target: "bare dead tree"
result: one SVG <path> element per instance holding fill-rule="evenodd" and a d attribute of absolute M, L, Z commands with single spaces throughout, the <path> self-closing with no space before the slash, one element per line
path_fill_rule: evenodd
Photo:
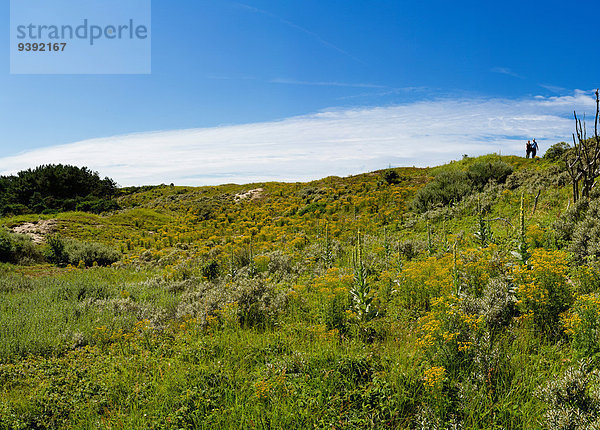
<path fill-rule="evenodd" d="M 596 100 L 596 110 L 594 126 L 594 136 L 590 138 L 587 137 L 586 125 L 584 116 L 582 121 L 574 111 L 576 131 L 573 135 L 574 148 L 570 155 L 566 159 L 567 170 L 571 179 L 572 185 L 573 201 L 575 202 L 582 198 L 589 198 L 592 190 L 595 186 L 595 180 L 600 174 L 599 166 L 600 160 L 600 137 L 598 134 L 598 130 L 600 110 L 600 102 L 599 89 L 595 91 Z"/>

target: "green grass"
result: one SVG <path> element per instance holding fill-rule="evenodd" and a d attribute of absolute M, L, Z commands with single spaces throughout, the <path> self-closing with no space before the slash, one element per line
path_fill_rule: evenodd
<path fill-rule="evenodd" d="M 107 326 L 116 329 L 133 327 L 138 318 L 133 310 L 150 312 L 157 307 L 168 308 L 170 297 L 166 291 L 144 289 L 142 281 L 150 274 L 124 269 L 113 269 L 95 268 L 84 270 L 73 270 L 57 276 L 32 278 L 14 273 L 5 275 L 0 282 L 0 290 L 2 297 L 0 304 L 0 362 L 14 361 L 29 354 L 58 354 L 69 349 L 94 342 L 94 335 L 98 326 Z M 137 297 L 135 303 L 131 297 Z"/>

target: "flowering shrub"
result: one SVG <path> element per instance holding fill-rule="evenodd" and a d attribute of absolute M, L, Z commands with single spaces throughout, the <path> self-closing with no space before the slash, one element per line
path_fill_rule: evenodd
<path fill-rule="evenodd" d="M 404 266 L 397 294 L 401 302 L 400 305 L 409 309 L 422 310 L 428 309 L 431 298 L 450 293 L 453 285 L 453 256 L 449 253 L 440 258 L 436 257 L 430 257 L 425 260 L 415 260 L 407 262 Z"/>
<path fill-rule="evenodd" d="M 325 274 L 316 278 L 314 282 L 315 291 L 319 298 L 320 306 L 320 315 L 321 319 L 328 329 L 336 329 L 341 332 L 345 332 L 348 318 L 347 312 L 348 306 L 348 292 L 353 279 L 352 275 L 341 272 L 339 268 L 329 268 Z"/>
<path fill-rule="evenodd" d="M 281 372 L 268 378 L 261 378 L 254 383 L 254 392 L 255 396 L 258 400 L 265 401 L 269 400 L 272 397 L 281 397 L 287 395 L 286 379 L 285 368 Z"/>
<path fill-rule="evenodd" d="M 430 363 L 435 366 L 442 366 L 451 376 L 455 376 L 459 371 L 471 364 L 474 352 L 474 346 L 481 335 L 485 324 L 482 316 L 465 312 L 462 307 L 463 300 L 452 296 L 444 296 L 432 300 L 432 310 L 419 319 L 417 344 L 424 352 Z"/>
<path fill-rule="evenodd" d="M 428 369 L 424 371 L 424 379 L 423 383 L 426 389 L 432 391 L 441 391 L 442 386 L 446 378 L 446 372 L 445 367 L 435 366 Z"/>
<path fill-rule="evenodd" d="M 550 334 L 558 334 L 560 315 L 568 308 L 572 301 L 572 295 L 567 282 L 567 254 L 562 251 L 549 251 L 541 248 L 533 251 L 529 263 L 531 269 L 526 266 L 520 266 L 515 269 L 514 274 L 518 284 L 517 295 L 517 303 L 523 320 L 531 321 L 538 330 Z"/>

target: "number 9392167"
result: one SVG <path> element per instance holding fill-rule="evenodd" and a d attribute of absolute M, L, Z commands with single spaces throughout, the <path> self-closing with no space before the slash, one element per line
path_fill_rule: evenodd
<path fill-rule="evenodd" d="M 64 42 L 60 43 L 18 43 L 17 47 L 18 51 L 35 52 L 61 52 L 65 50 L 67 43 Z"/>

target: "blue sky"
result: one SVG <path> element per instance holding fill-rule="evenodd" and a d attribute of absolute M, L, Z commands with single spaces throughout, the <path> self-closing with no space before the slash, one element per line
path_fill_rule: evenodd
<path fill-rule="evenodd" d="M 287 1 L 152 1 L 152 71 L 151 75 L 9 75 L 9 43 L 0 44 L 0 130 L 0 172 L 10 172 L 43 161 L 83 163 L 113 177 L 122 184 L 171 182 L 195 184 L 268 179 L 293 180 L 348 174 L 395 164 L 421 165 L 460 157 L 465 149 L 474 154 L 494 150 L 504 153 L 521 152 L 521 140 L 534 133 L 545 146 L 570 137 L 569 116 L 574 108 L 592 113 L 591 90 L 600 85 L 598 42 L 593 20 L 600 10 L 598 2 L 530 2 L 293 0 Z M 208 160 L 214 151 L 214 160 L 238 156 L 241 160 L 201 166 L 206 173 L 180 172 L 168 166 L 180 159 Z M 155 142 L 146 166 L 136 142 Z M 436 149 L 432 155 L 405 154 L 414 144 Z M 367 127 L 375 122 L 385 129 L 378 139 L 371 139 Z M 0 18 L 8 34 L 9 4 L 5 2 Z M 122 149 L 120 164 L 116 155 L 103 159 L 109 147 Z M 99 153 L 88 158 L 91 138 Z M 224 151 L 209 147 L 213 141 Z M 309 160 L 326 160 L 321 166 Z M 310 127 L 323 131 L 316 136 Z M 313 149 L 303 153 L 305 143 Z M 377 157 L 368 157 L 383 148 Z M 135 175 L 124 171 L 136 168 Z"/>

